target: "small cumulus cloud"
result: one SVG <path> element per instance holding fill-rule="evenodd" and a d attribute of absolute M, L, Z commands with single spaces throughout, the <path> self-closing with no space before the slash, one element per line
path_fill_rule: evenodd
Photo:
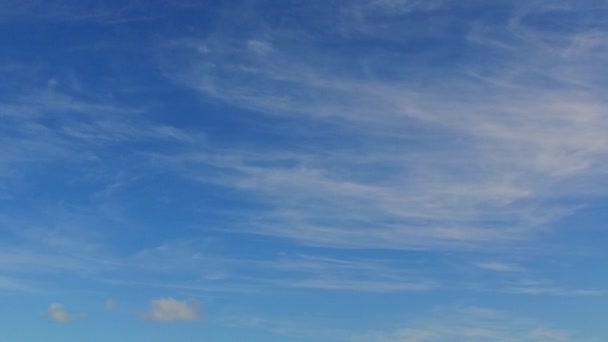
<path fill-rule="evenodd" d="M 151 320 L 169 322 L 187 320 L 197 320 L 199 317 L 199 309 L 197 305 L 184 301 L 179 301 L 169 297 L 170 298 L 164 298 L 153 300 L 150 304 L 150 308 L 146 318 Z"/>
<path fill-rule="evenodd" d="M 105 302 L 104 306 L 106 310 L 111 311 L 115 309 L 117 304 L 116 303 L 114 300 L 110 299 Z"/>
<path fill-rule="evenodd" d="M 62 304 L 57 303 L 53 303 L 49 305 L 47 312 L 47 316 L 51 321 L 59 323 L 69 322 L 72 318 L 72 317 L 65 309 Z"/>

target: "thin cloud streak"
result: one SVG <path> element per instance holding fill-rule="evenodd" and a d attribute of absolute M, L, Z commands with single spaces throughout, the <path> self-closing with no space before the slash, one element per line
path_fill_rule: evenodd
<path fill-rule="evenodd" d="M 454 310 L 441 310 L 412 322 L 408 325 L 391 333 L 371 333 L 366 336 L 361 336 L 355 341 L 379 341 L 422 342 L 429 342 L 453 340 L 480 341 L 494 341 L 501 342 L 513 341 L 538 342 L 542 341 L 549 342 L 592 341 L 587 339 L 581 339 L 565 331 L 547 326 L 529 319 L 511 316 L 502 312 L 485 308 L 473 307 L 467 307 Z"/>
<path fill-rule="evenodd" d="M 568 34 L 556 37 L 526 23 L 524 19 L 538 14 L 544 8 L 515 12 L 503 28 L 507 38 L 485 37 L 492 34 L 491 29 L 480 31 L 479 27 L 492 23 L 475 23 L 468 44 L 499 54 L 498 62 L 481 65 L 466 64 L 421 88 L 415 80 L 424 72 L 412 75 L 414 81 L 405 78 L 389 80 L 351 75 L 329 57 L 318 67 L 298 57 L 297 52 L 282 36 L 273 37 L 271 29 L 264 32 L 265 40 L 233 40 L 221 36 L 197 40 L 177 41 L 167 49 L 187 61 L 184 68 L 164 70 L 169 78 L 200 91 L 203 96 L 265 113 L 339 125 L 350 132 L 352 138 L 367 141 L 358 151 L 335 152 L 330 155 L 303 155 L 290 158 L 291 167 L 279 166 L 282 155 L 266 151 L 255 156 L 255 151 L 227 150 L 228 156 L 188 155 L 166 158 L 180 174 L 210 166 L 222 168 L 236 176 L 217 179 L 199 172 L 198 180 L 219 183 L 256 194 L 274 208 L 266 217 L 237 231 L 283 237 L 311 245 L 352 248 L 434 248 L 449 246 L 464 248 L 488 243 L 501 244 L 528 240 L 545 231 L 548 225 L 576 211 L 576 205 L 555 204 L 554 198 L 567 197 L 584 199 L 605 195 L 608 188 L 595 186 L 608 162 L 606 102 L 596 90 L 602 87 L 585 65 L 602 63 L 597 40 L 581 49 L 581 34 Z M 418 140 L 415 128 L 425 130 L 427 136 L 441 136 L 430 149 Z M 365 175 L 372 169 L 386 172 L 386 177 L 378 180 Z M 512 47 L 513 52 L 486 42 L 501 38 L 501 45 Z M 314 58 L 316 40 L 306 42 Z M 397 75 L 405 74 L 406 66 L 395 70 Z M 256 165 L 256 159 L 268 161 L 262 166 Z M 571 83 L 572 75 L 578 75 L 576 83 Z M 389 146 L 402 146 L 399 152 Z M 379 65 L 367 64 L 372 69 Z"/>
<path fill-rule="evenodd" d="M 555 328 L 534 320 L 515 316 L 496 310 L 478 307 L 465 307 L 452 309 L 436 309 L 430 312 L 423 313 L 418 317 L 391 331 L 362 331 L 358 329 L 345 330 L 323 328 L 314 323 L 301 320 L 270 319 L 265 317 L 227 315 L 221 318 L 222 323 L 231 327 L 246 327 L 270 332 L 276 335 L 288 338 L 321 338 L 328 341 L 368 341 L 381 342 L 385 341 L 414 342 L 438 342 L 455 340 L 470 341 L 490 341 L 505 342 L 509 341 L 542 342 L 596 341 L 589 339 L 585 339 L 563 330 Z"/>

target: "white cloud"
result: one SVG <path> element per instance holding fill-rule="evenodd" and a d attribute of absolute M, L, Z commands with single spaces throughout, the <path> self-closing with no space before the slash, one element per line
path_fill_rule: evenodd
<path fill-rule="evenodd" d="M 172 285 L 191 290 L 202 289 L 211 290 L 215 287 L 221 291 L 272 291 L 278 288 L 290 288 L 379 293 L 404 292 L 419 292 L 433 290 L 438 286 L 437 282 L 427 275 L 421 275 L 410 261 L 366 258 L 333 258 L 310 255 L 298 255 L 282 254 L 272 258 L 246 259 L 224 257 L 205 252 L 204 243 L 178 241 L 174 243 L 167 243 L 159 247 L 140 251 L 134 259 L 141 268 L 155 271 L 188 274 L 193 272 L 206 275 L 209 284 L 204 287 L 187 283 Z M 150 286 L 159 286 L 158 283 L 149 283 Z"/>
<path fill-rule="evenodd" d="M 500 292 L 530 295 L 560 296 L 565 296 L 572 297 L 576 296 L 585 297 L 595 297 L 599 296 L 603 297 L 608 295 L 608 290 L 604 289 L 586 289 L 566 288 L 548 283 L 550 284 L 526 285 L 525 284 L 519 285 L 514 285 L 495 289 Z"/>
<path fill-rule="evenodd" d="M 72 320 L 72 316 L 66 311 L 62 304 L 57 303 L 53 303 L 49 305 L 47 312 L 47 317 L 51 320 L 58 323 L 64 323 L 69 321 Z"/>
<path fill-rule="evenodd" d="M 266 114 L 309 120 L 312 128 L 330 123 L 344 132 L 346 139 L 363 142 L 356 149 L 334 148 L 335 139 L 326 144 L 308 142 L 303 152 L 233 148 L 216 153 L 195 151 L 166 157 L 167 165 L 198 180 L 219 183 L 256 195 L 272 209 L 265 215 L 259 215 L 240 231 L 284 237 L 309 245 L 360 248 L 460 248 L 483 247 L 527 240 L 546 230 L 548 225 L 575 211 L 578 205 L 558 204 L 555 198 L 574 197 L 583 203 L 591 197 L 608 193 L 606 186 L 598 186 L 608 164 L 608 122 L 602 81 L 595 69 L 603 71 L 602 34 L 565 34 L 557 36 L 529 25 L 523 17 L 537 15 L 543 9 L 514 5 L 509 23 L 472 22 L 468 43 L 492 57 L 485 63 L 454 65 L 454 69 L 433 79 L 433 70 L 420 65 L 407 65 L 405 57 L 394 63 L 387 62 L 392 55 L 381 49 L 364 51 L 354 67 L 344 65 L 344 55 L 331 53 L 310 41 L 305 56 L 282 35 L 266 28 L 265 35 L 272 43 L 273 53 L 267 58 L 252 58 L 250 41 L 217 37 L 173 44 L 189 63 L 171 63 L 179 69 L 166 70 L 169 78 L 200 91 L 202 95 Z M 211 168 L 226 170 L 220 177 L 200 171 Z M 385 5 L 419 3 L 415 1 L 375 1 Z M 395 77 L 384 79 L 381 73 L 389 69 Z M 391 23 L 382 23 L 382 32 L 389 31 Z M 368 70 L 371 76 L 362 76 L 358 67 Z M 575 49 L 577 53 L 564 57 L 566 50 Z M 403 37 L 402 46 L 408 46 L 408 39 Z"/>
<path fill-rule="evenodd" d="M 0 275 L 0 292 L 28 292 L 33 293 L 41 291 L 28 282 L 16 277 L 3 275 Z M 2 270 L 2 266 L 0 263 L 0 271 Z M 0 252 L 0 256 L 2 255 Z"/>
<path fill-rule="evenodd" d="M 514 315 L 490 309 L 477 307 L 465 307 L 454 309 L 435 309 L 430 312 L 423 313 L 418 317 L 391 331 L 368 331 L 360 329 L 343 330 L 339 329 L 333 329 L 317 322 L 291 320 L 254 316 L 230 316 L 224 317 L 220 320 L 226 325 L 252 328 L 266 331 L 287 338 L 297 338 L 311 340 L 337 341 L 378 342 L 437 342 L 456 341 L 479 342 L 510 342 L 514 341 L 525 342 L 591 342 L 574 334 L 528 318 Z"/>
<path fill-rule="evenodd" d="M 104 304 L 105 309 L 109 311 L 111 311 L 115 309 L 117 304 L 115 300 L 109 299 Z"/>
<path fill-rule="evenodd" d="M 315 323 L 292 320 L 288 320 L 284 318 L 269 318 L 258 316 L 245 315 L 241 316 L 232 315 L 220 317 L 220 322 L 224 325 L 230 327 L 245 327 L 249 329 L 255 329 L 269 332 L 276 335 L 281 336 L 283 340 L 288 340 L 295 337 L 311 341 L 353 341 L 353 337 L 351 332 L 338 329 L 334 329 L 321 325 Z"/>
<path fill-rule="evenodd" d="M 18 1 L 20 0 L 7 0 L 0 3 L 0 21 L 12 21 L 25 18 L 42 20 L 46 21 L 69 22 L 79 22 L 83 21 L 110 24 L 116 24 L 130 21 L 143 20 L 148 19 L 134 13 L 138 0 L 132 1 L 118 6 L 110 4 L 94 4 L 90 1 L 65 1 L 63 0 L 50 3 L 48 1 L 34 0 Z"/>
<path fill-rule="evenodd" d="M 478 263 L 474 265 L 477 267 L 486 270 L 494 271 L 499 272 L 520 272 L 524 271 L 522 268 L 516 265 L 502 262 L 498 262 L 494 261 L 495 262 L 488 262 Z"/>
<path fill-rule="evenodd" d="M 498 38 L 495 31 L 478 29 L 469 36 L 472 42 L 490 49 L 500 48 L 501 65 L 470 66 L 436 80 L 426 78 L 429 70 L 410 70 L 373 52 L 383 49 L 369 49 L 366 56 L 353 56 L 358 69 L 342 68 L 343 54 L 335 61 L 329 47 L 303 54 L 270 31 L 260 39 L 226 40 L 192 41 L 182 47 L 193 63 L 176 63 L 181 69 L 171 77 L 210 96 L 244 108 L 303 121 L 307 137 L 316 137 L 306 124 L 316 127 L 332 126 L 331 135 L 342 132 L 359 146 L 346 148 L 330 138 L 328 143 L 302 139 L 304 148 L 287 153 L 278 146 L 263 149 L 235 147 L 217 148 L 180 129 L 149 123 L 135 110 L 92 100 L 83 101 L 62 91 L 61 81 L 51 87 L 15 98 L 0 106 L 0 120 L 19 134 L 4 139 L 3 165 L 21 164 L 25 161 L 92 157 L 96 146 L 138 141 L 179 142 L 182 150 L 156 155 L 138 152 L 151 160 L 134 168 L 165 167 L 196 180 L 224 185 L 251 195 L 258 204 L 271 210 L 229 221 L 238 223 L 225 230 L 276 236 L 315 246 L 387 249 L 493 248 L 495 244 L 518 242 L 530 238 L 573 210 L 551 200 L 565 196 L 579 200 L 581 195 L 607 194 L 598 181 L 608 164 L 608 122 L 602 92 L 606 89 L 591 70 L 603 59 L 606 35 L 600 31 L 552 38 L 514 19 Z M 327 260 L 299 258 L 239 264 L 222 261 L 208 273 L 233 282 L 231 286 L 209 286 L 213 288 L 234 289 L 242 284 L 234 269 L 249 266 L 265 275 L 286 268 L 292 277 L 271 276 L 244 280 L 242 288 L 284 286 L 316 289 L 385 292 L 434 289 L 435 283 L 398 270 L 405 268 L 373 260 Z M 82 250 L 83 241 L 63 239 L 42 229 L 33 233 L 46 242 L 31 249 L 1 248 L 0 269 L 12 271 L 26 268 L 39 272 L 95 272 L 104 267 L 111 268 L 125 260 L 102 260 L 97 252 Z M 126 261 L 137 266 L 147 263 L 153 271 L 190 272 L 207 260 L 196 253 L 186 253 L 173 259 L 166 258 L 165 248 Z M 170 298 L 153 302 L 151 319 L 168 320 L 197 316 L 196 308 Z M 367 1 L 378 9 L 400 15 L 429 2 L 406 0 Z M 515 286 L 509 290 L 520 293 L 573 293 L 560 288 Z M 518 265 L 489 262 L 475 265 L 480 268 L 500 272 L 520 272 Z M 390 81 L 374 73 L 375 68 L 394 65 Z M 78 120 L 57 114 L 52 121 L 58 126 L 44 126 L 52 113 L 78 113 Z M 108 195 L 129 182 L 127 177 L 107 186 Z M 603 290 L 578 290 L 577 294 L 602 294 Z M 143 161 L 125 158 L 125 168 Z M 391 22 L 380 21 L 385 31 L 391 31 Z M 16 288 L 15 282 L 3 280 L 6 288 Z M 371 75 L 361 78 L 358 67 Z M 300 131 L 285 129 L 297 138 Z M 221 172 L 205 173 L 210 167 Z M 517 50 L 521 56 L 508 55 Z"/>
<path fill-rule="evenodd" d="M 197 306 L 192 303 L 184 301 L 179 301 L 169 297 L 170 298 L 165 298 L 153 300 L 150 304 L 150 308 L 147 316 L 150 320 L 172 322 L 172 321 L 195 320 L 199 319 L 199 310 Z"/>
<path fill-rule="evenodd" d="M 481 308 L 472 307 L 454 310 L 443 310 L 428 317 L 421 319 L 391 333 L 372 333 L 365 336 L 358 336 L 355 341 L 392 342 L 432 342 L 455 341 L 476 341 L 509 342 L 513 341 L 530 342 L 557 342 L 588 341 L 573 336 L 565 331 L 547 326 L 534 320 L 518 317 L 514 317 L 498 311 Z"/>
<path fill-rule="evenodd" d="M 45 274 L 67 272 L 71 273 L 90 274 L 116 267 L 104 251 L 104 246 L 99 242 L 101 234 L 95 228 L 100 227 L 88 223 L 86 216 L 54 207 L 50 214 L 44 214 L 40 216 L 21 219 L 14 218 L 0 217 L 0 223 L 7 227 L 7 231 L 13 242 L 8 242 L 0 245 L 0 271 L 11 272 L 20 272 Z"/>
<path fill-rule="evenodd" d="M 388 13 L 396 14 L 400 14 L 417 11 L 424 11 L 437 9 L 441 7 L 444 1 L 445 0 L 373 0 L 364 2 L 366 5 L 366 9 L 377 9 L 384 11 Z"/>

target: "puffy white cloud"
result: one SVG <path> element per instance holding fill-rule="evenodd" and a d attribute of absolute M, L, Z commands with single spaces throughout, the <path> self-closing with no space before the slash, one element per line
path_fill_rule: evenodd
<path fill-rule="evenodd" d="M 169 297 L 168 298 L 164 298 L 153 300 L 150 305 L 150 310 L 147 316 L 150 319 L 156 321 L 165 321 L 167 322 L 185 320 L 197 320 L 199 317 L 199 308 L 195 305 L 186 301 L 179 301 Z"/>
<path fill-rule="evenodd" d="M 70 321 L 72 317 L 65 309 L 62 304 L 57 303 L 54 303 L 50 304 L 47 311 L 47 315 L 50 320 L 55 322 L 62 323 Z"/>
<path fill-rule="evenodd" d="M 105 302 L 104 306 L 106 310 L 111 311 L 115 309 L 116 307 L 116 302 L 114 300 L 110 299 Z"/>

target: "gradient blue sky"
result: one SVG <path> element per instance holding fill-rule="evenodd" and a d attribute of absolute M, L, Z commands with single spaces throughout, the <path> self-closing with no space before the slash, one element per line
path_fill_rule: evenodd
<path fill-rule="evenodd" d="M 9 342 L 196 341 L 362 341 L 435 342 L 470 341 L 571 342 L 608 341 L 607 221 L 608 216 L 608 5 L 605 1 L 441 0 L 227 0 L 223 1 L 167 0 L 88 1 L 0 0 L 0 340 Z"/>

